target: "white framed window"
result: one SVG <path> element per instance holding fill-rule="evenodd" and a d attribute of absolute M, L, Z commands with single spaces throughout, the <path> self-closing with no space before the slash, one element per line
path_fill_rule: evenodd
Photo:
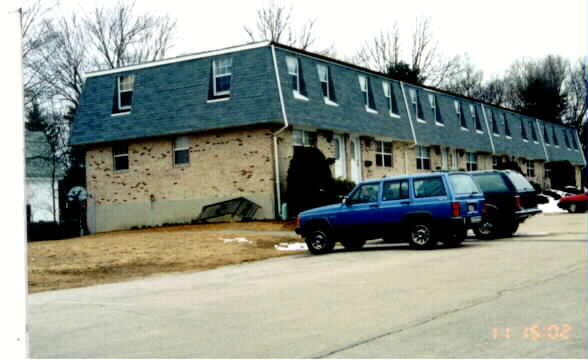
<path fill-rule="evenodd" d="M 414 88 L 409 90 L 410 95 L 413 112 L 414 113 L 417 120 L 422 121 L 424 122 L 423 115 L 421 111 L 418 110 L 420 110 L 418 96 L 417 92 Z"/>
<path fill-rule="evenodd" d="M 568 136 L 568 132 L 564 130 L 563 129 L 564 142 L 565 140 L 566 148 L 569 150 L 571 150 L 570 143 Z"/>
<path fill-rule="evenodd" d="M 502 115 L 505 131 L 505 135 L 507 138 L 511 138 L 511 134 L 509 124 L 507 119 L 506 114 L 503 113 Z"/>
<path fill-rule="evenodd" d="M 532 121 L 530 122 L 531 134 L 532 140 L 536 143 L 538 143 L 538 139 L 536 130 L 535 125 L 536 124 Z"/>
<path fill-rule="evenodd" d="M 190 163 L 190 155 L 189 151 L 190 145 L 190 140 L 188 136 L 181 136 L 174 139 L 173 144 L 173 157 L 174 165 L 185 165 Z"/>
<path fill-rule="evenodd" d="M 549 133 L 548 135 L 547 127 L 545 124 L 543 127 L 543 135 L 545 143 L 548 146 L 550 146 Z"/>
<path fill-rule="evenodd" d="M 527 176 L 530 177 L 535 177 L 535 172 L 534 161 L 532 160 L 528 160 L 526 161 L 527 171 Z"/>
<path fill-rule="evenodd" d="M 358 79 L 360 87 L 360 89 L 362 93 L 363 100 L 366 111 L 371 112 L 375 112 L 375 105 L 373 102 L 373 96 L 371 93 L 370 81 L 369 78 L 363 75 L 358 75 Z"/>
<path fill-rule="evenodd" d="M 287 56 L 286 59 L 288 73 L 291 79 L 291 83 L 293 91 L 298 92 L 300 93 L 301 91 L 300 74 L 299 69 L 299 62 L 298 58 Z"/>
<path fill-rule="evenodd" d="M 132 106 L 132 98 L 134 87 L 135 75 L 126 75 L 118 77 L 118 107 L 119 111 L 130 111 Z"/>
<path fill-rule="evenodd" d="M 553 143 L 555 147 L 559 147 L 559 142 L 556 134 L 555 127 L 552 127 L 552 135 Z"/>
<path fill-rule="evenodd" d="M 394 116 L 395 117 L 399 117 L 399 112 L 395 97 L 394 96 L 392 87 L 391 83 L 387 82 L 388 81 L 383 81 L 382 83 L 384 94 L 387 100 L 388 108 L 390 115 Z"/>
<path fill-rule="evenodd" d="M 392 142 L 375 141 L 376 150 L 375 157 L 376 162 L 376 166 L 380 167 L 389 168 L 393 168 L 393 146 Z"/>
<path fill-rule="evenodd" d="M 521 129 L 521 136 L 524 142 L 528 141 L 528 139 L 525 126 L 524 125 L 524 121 L 522 120 L 520 121 Z"/>
<path fill-rule="evenodd" d="M 330 87 L 330 83 L 328 67 L 325 65 L 321 64 L 317 64 L 317 70 L 324 98 L 331 100 Z"/>
<path fill-rule="evenodd" d="M 231 84 L 232 70 L 232 57 L 221 57 L 213 60 L 213 92 L 214 96 L 226 96 L 230 95 Z"/>
<path fill-rule="evenodd" d="M 483 131 L 482 130 L 482 127 L 481 122 L 477 113 L 475 105 L 471 104 L 469 106 L 471 114 L 472 114 L 472 119 L 475 125 L 475 129 L 479 132 Z"/>
<path fill-rule="evenodd" d="M 428 96 L 429 102 L 435 123 L 437 123 L 442 124 L 443 122 L 440 116 L 438 116 L 438 108 L 436 100 L 436 96 L 433 94 L 428 94 Z"/>
<path fill-rule="evenodd" d="M 469 171 L 474 171 L 478 169 L 477 153 L 473 152 L 466 152 L 466 170 Z"/>
<path fill-rule="evenodd" d="M 314 132 L 298 129 L 294 129 L 293 132 L 293 142 L 294 146 L 316 147 L 316 133 Z"/>
<path fill-rule="evenodd" d="M 431 168 L 430 154 L 430 150 L 428 147 L 422 146 L 416 146 L 416 168 L 420 170 L 430 170 Z"/>
<path fill-rule="evenodd" d="M 500 135 L 497 122 L 493 111 L 491 110 L 487 113 L 489 113 L 492 126 L 492 131 L 495 136 L 499 136 Z"/>
<path fill-rule="evenodd" d="M 464 117 L 462 115 L 461 103 L 458 101 L 454 101 L 454 106 L 456 114 L 456 116 L 461 128 L 466 129 L 467 129 L 467 124 Z"/>
<path fill-rule="evenodd" d="M 126 143 L 114 145 L 112 149 L 113 157 L 113 171 L 129 170 L 129 163 L 128 146 Z"/>

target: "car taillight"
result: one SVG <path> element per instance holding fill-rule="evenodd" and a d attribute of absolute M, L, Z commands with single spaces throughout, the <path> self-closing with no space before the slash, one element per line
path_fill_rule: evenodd
<path fill-rule="evenodd" d="M 459 217 L 460 215 L 460 203 L 458 202 L 452 202 L 452 216 L 455 217 Z"/>
<path fill-rule="evenodd" d="M 521 199 L 520 196 L 516 195 L 515 198 L 515 208 L 517 209 L 521 209 L 522 207 Z"/>
<path fill-rule="evenodd" d="M 301 221 L 300 216 L 297 216 L 296 221 L 296 227 L 299 228 L 300 226 Z"/>

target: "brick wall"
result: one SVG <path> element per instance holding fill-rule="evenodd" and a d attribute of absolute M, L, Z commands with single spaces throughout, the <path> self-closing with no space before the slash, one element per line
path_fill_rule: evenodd
<path fill-rule="evenodd" d="M 274 183 L 271 132 L 265 129 L 243 129 L 206 134 L 189 135 L 190 147 L 190 163 L 184 166 L 173 166 L 172 137 L 140 140 L 129 142 L 129 170 L 113 171 L 113 158 L 111 145 L 99 146 L 89 149 L 86 154 L 87 178 L 88 190 L 94 197 L 96 205 L 96 231 L 106 231 L 140 225 L 154 225 L 166 222 L 186 222 L 198 216 L 202 205 L 237 197 L 243 196 L 263 206 L 256 215 L 261 218 L 273 218 L 274 212 L 273 195 Z"/>

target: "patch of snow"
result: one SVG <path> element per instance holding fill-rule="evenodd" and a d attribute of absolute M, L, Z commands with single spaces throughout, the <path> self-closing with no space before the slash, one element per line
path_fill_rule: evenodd
<path fill-rule="evenodd" d="M 293 243 L 282 243 L 274 245 L 274 248 L 279 251 L 303 251 L 308 250 L 306 243 L 300 242 L 295 242 Z"/>
<path fill-rule="evenodd" d="M 221 238 L 221 241 L 222 239 L 225 243 L 236 242 L 243 243 L 247 243 L 252 242 L 247 239 L 243 237 L 238 237 L 236 238 L 227 238 L 229 239 Z"/>
<path fill-rule="evenodd" d="M 539 204 L 538 207 L 544 213 L 566 213 L 567 211 L 562 209 L 557 206 L 558 200 L 556 200 L 552 197 L 548 195 L 543 194 L 549 201 L 548 203 L 544 204 Z"/>

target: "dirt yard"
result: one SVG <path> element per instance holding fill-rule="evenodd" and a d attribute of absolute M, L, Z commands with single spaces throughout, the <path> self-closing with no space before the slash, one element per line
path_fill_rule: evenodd
<path fill-rule="evenodd" d="M 302 239 L 292 232 L 295 224 L 280 222 L 248 222 L 215 224 L 191 225 L 111 232 L 64 240 L 32 242 L 28 244 L 28 287 L 30 293 L 59 289 L 88 286 L 95 284 L 116 282 L 160 273 L 171 272 L 204 271 L 228 264 L 236 264 L 296 253 L 292 251 L 278 251 L 273 246 L 282 242 L 298 242 Z"/>

